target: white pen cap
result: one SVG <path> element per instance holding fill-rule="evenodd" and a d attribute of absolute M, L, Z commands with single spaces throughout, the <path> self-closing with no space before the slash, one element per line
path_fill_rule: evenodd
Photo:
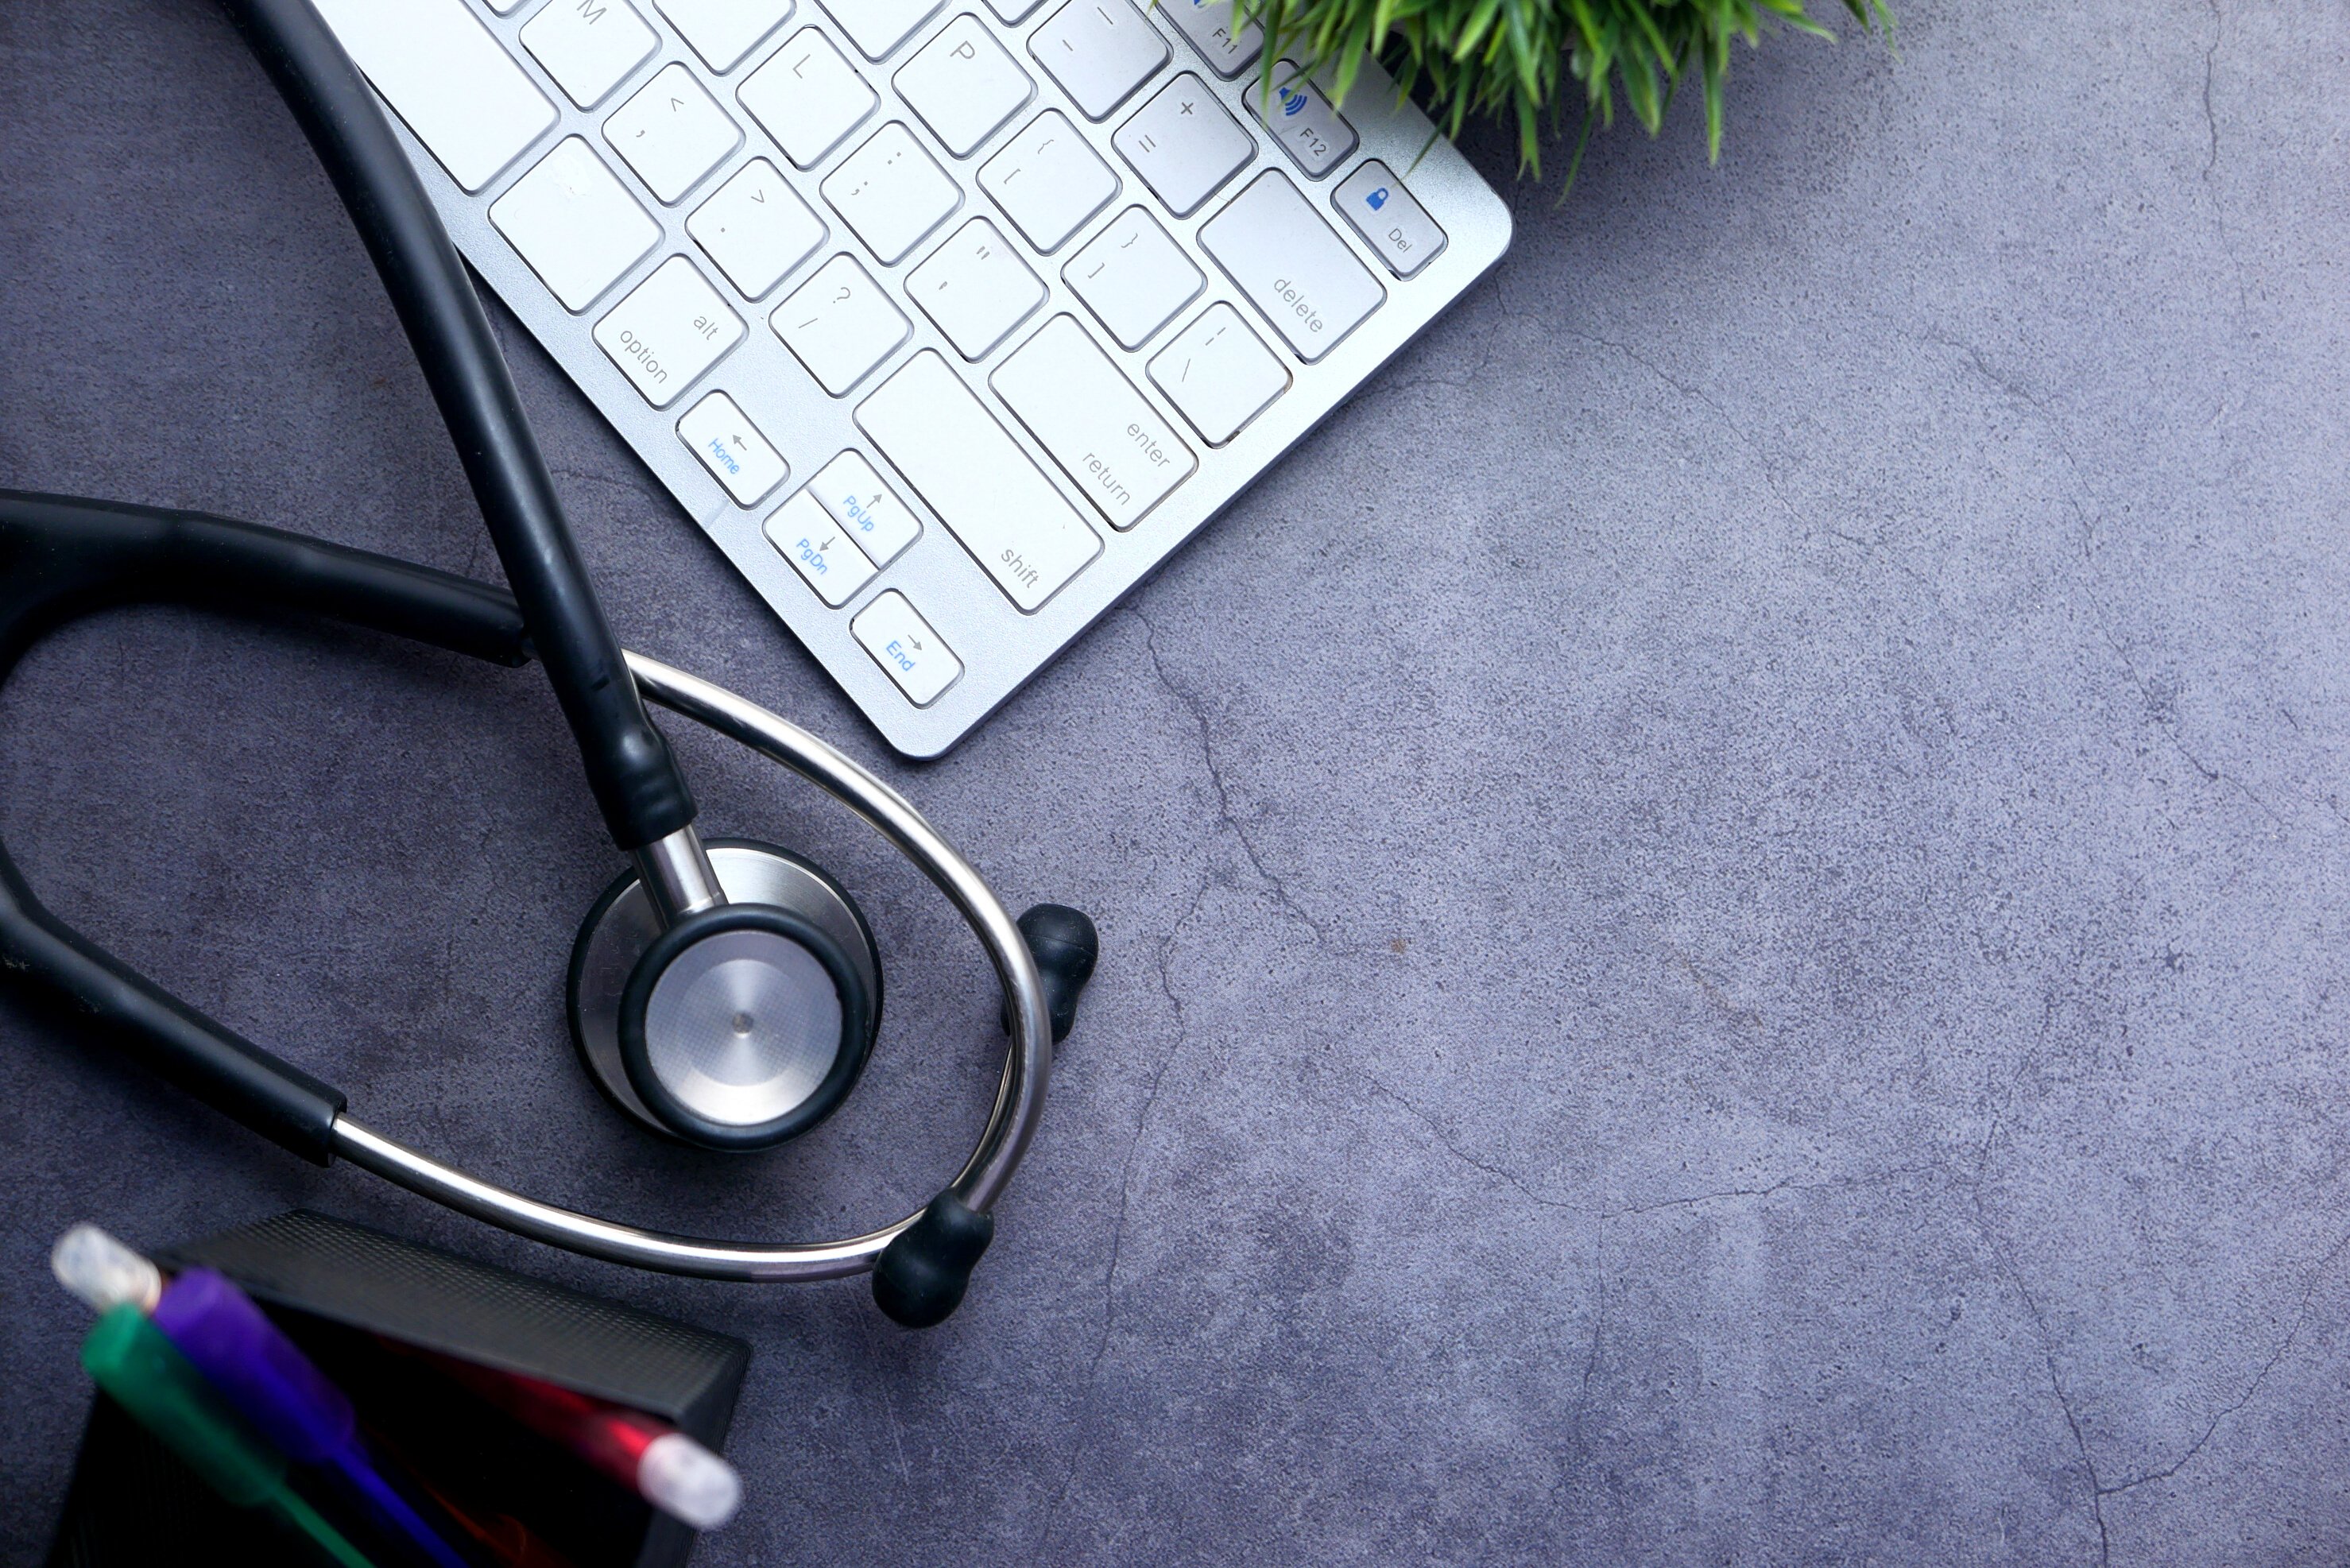
<path fill-rule="evenodd" d="M 127 1301 L 145 1312 L 151 1311 L 160 1300 L 163 1280 L 156 1265 L 98 1227 L 84 1222 L 68 1229 L 53 1248 L 51 1264 L 57 1280 L 100 1314 Z"/>

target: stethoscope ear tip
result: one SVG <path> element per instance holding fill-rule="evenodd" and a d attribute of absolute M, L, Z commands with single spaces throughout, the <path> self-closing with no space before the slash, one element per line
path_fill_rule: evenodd
<path fill-rule="evenodd" d="M 893 1321 L 907 1328 L 928 1328 L 943 1321 L 957 1309 L 967 1291 L 972 1272 L 993 1238 L 993 1217 L 970 1208 L 951 1188 L 939 1193 L 917 1219 L 890 1241 L 875 1261 L 872 1287 L 878 1307 Z"/>
<path fill-rule="evenodd" d="M 1098 932 L 1091 919 L 1080 910 L 1063 905 L 1045 903 L 1031 907 L 1016 922 L 1037 966 L 1048 1003 L 1054 1045 L 1059 1045 L 1072 1030 L 1078 996 L 1096 968 L 1099 952 Z"/>

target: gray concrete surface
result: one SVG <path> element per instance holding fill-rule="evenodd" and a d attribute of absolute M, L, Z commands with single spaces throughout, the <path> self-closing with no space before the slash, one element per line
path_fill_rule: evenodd
<path fill-rule="evenodd" d="M 38 1555 L 85 1405 L 75 1309 L 42 1278 L 47 1241 L 79 1217 L 157 1243 L 305 1202 L 723 1326 L 759 1347 L 734 1443 L 753 1502 L 702 1563 L 2314 1563 L 2350 1559 L 2350 574 L 2341 543 L 2350 494 L 2350 12 L 2337 5 L 1906 2 L 1899 54 L 1780 38 L 1737 62 L 1724 161 L 1707 168 L 1694 119 L 1598 141 L 1575 195 L 1521 188 L 1517 246 L 1492 280 L 970 744 L 932 768 L 899 768 L 532 346 L 510 332 L 516 371 L 625 639 L 766 699 L 887 766 L 1007 891 L 1095 910 L 1107 948 L 1041 1141 L 968 1307 L 936 1334 L 898 1333 L 851 1287 L 769 1293 L 638 1277 L 482 1232 L 342 1170 L 312 1171 L 2 1002 L 10 1092 L 0 1099 L 1 1556 Z M 540 685 L 371 641 L 133 612 L 83 625 L 38 649 L 0 701 L 0 832 L 56 906 L 211 1009 L 318 1068 L 375 1124 L 551 1196 L 674 1227 L 827 1233 L 926 1193 L 978 1123 L 992 1055 L 981 972 L 942 909 L 851 826 L 706 742 L 685 742 L 714 827 L 794 836 L 858 886 L 895 961 L 886 1041 L 862 1095 L 826 1130 L 777 1157 L 733 1164 L 653 1147 L 619 1123 L 573 1070 L 557 991 L 574 920 L 613 868 Z M 290 123 L 213 7 L 173 0 L 94 0 L 0 10 L 1 483 L 210 508 L 487 574 L 479 523 L 371 274 Z"/>

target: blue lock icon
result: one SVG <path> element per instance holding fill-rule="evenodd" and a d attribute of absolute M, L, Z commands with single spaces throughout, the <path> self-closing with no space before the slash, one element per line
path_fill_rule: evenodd
<path fill-rule="evenodd" d="M 1389 197 L 1389 192 L 1387 187 L 1379 187 L 1369 192 L 1366 198 L 1367 205 L 1374 211 L 1383 208 Z"/>

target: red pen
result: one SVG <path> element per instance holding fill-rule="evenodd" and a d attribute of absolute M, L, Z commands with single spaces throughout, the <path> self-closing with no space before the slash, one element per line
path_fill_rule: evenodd
<path fill-rule="evenodd" d="M 726 1460 L 664 1421 L 546 1382 L 432 1354 L 429 1358 L 442 1373 L 541 1435 L 567 1448 L 600 1472 L 697 1531 L 716 1529 L 732 1519 L 741 1501 L 740 1476 Z"/>

